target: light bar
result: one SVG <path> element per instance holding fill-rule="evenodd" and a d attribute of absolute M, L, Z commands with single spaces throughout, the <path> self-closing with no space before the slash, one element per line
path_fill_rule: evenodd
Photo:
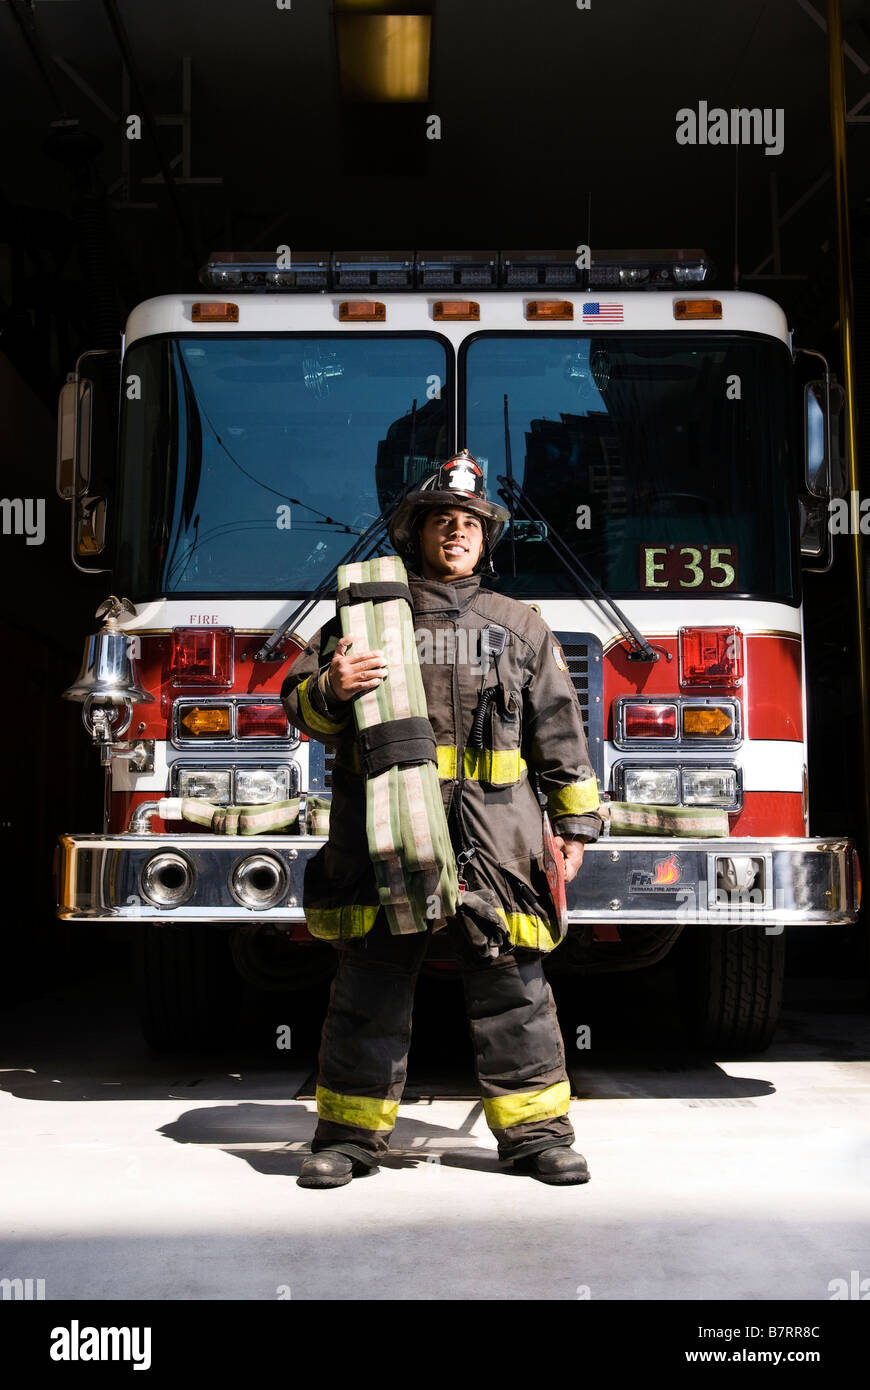
<path fill-rule="evenodd" d="M 587 287 L 624 289 L 639 288 L 668 288 L 688 285 L 701 284 L 712 276 L 713 266 L 702 250 L 629 250 L 592 252 Z"/>
<path fill-rule="evenodd" d="M 499 288 L 499 255 L 497 251 L 466 252 L 465 251 L 417 252 L 417 285 L 423 289 L 450 289 L 462 287 L 480 289 Z"/>
<path fill-rule="evenodd" d="M 379 254 L 344 252 L 335 252 L 333 259 L 334 289 L 364 289 L 377 288 L 404 289 L 414 288 L 414 251 L 398 251 Z"/>
<path fill-rule="evenodd" d="M 257 252 L 213 252 L 199 274 L 201 284 L 212 290 L 239 290 L 245 292 L 317 292 L 388 289 L 392 291 L 527 289 L 531 290 L 654 289 L 682 289 L 711 282 L 715 268 L 702 250 L 660 250 L 592 251 L 590 269 L 578 268 L 578 248 L 551 250 L 455 250 L 360 252 L 298 251 L 285 247 Z"/>
<path fill-rule="evenodd" d="M 282 249 L 271 252 L 214 252 L 199 273 L 200 283 L 211 289 L 240 288 L 246 291 L 310 291 L 326 290 L 329 286 L 332 256 L 329 252 L 295 250 L 291 247 L 286 251 Z"/>
<path fill-rule="evenodd" d="M 535 288 L 542 287 L 583 288 L 585 281 L 585 272 L 577 268 L 577 253 L 574 249 L 562 251 L 504 251 L 501 257 L 501 283 L 506 288 Z"/>

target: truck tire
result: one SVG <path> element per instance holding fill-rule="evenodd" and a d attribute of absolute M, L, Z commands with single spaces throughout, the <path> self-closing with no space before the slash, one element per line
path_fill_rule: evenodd
<path fill-rule="evenodd" d="M 766 935 L 764 927 L 687 927 L 675 949 L 675 975 L 682 1018 L 691 1042 L 702 1050 L 730 1056 L 763 1051 L 771 1044 L 780 1014 L 785 963 L 785 933 Z"/>
<path fill-rule="evenodd" d="M 183 1049 L 208 1050 L 229 1040 L 239 1020 L 243 983 L 231 961 L 229 931 L 207 925 L 143 924 L 134 938 L 133 953 L 136 1005 L 143 1034 L 150 1047 L 161 1052 Z"/>

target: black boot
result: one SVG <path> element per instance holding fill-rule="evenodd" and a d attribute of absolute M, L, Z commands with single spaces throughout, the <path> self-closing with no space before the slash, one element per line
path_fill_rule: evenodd
<path fill-rule="evenodd" d="M 298 1186 L 314 1188 L 330 1188 L 347 1184 L 354 1178 L 371 1171 L 367 1165 L 340 1151 L 326 1148 L 308 1156 L 303 1163 L 297 1182 Z"/>
<path fill-rule="evenodd" d="M 514 1165 L 517 1171 L 525 1172 L 545 1183 L 556 1185 L 563 1185 L 584 1183 L 590 1181 L 590 1175 L 585 1158 L 570 1147 L 558 1147 L 554 1146 L 532 1155 L 517 1160 Z"/>

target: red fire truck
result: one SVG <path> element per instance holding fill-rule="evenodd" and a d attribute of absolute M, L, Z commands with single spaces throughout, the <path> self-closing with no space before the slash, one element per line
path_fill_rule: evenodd
<path fill-rule="evenodd" d="M 855 922 L 861 882 L 851 841 L 810 836 L 802 569 L 826 569 L 832 559 L 828 515 L 838 413 L 828 365 L 795 354 L 783 311 L 767 297 L 706 289 L 710 269 L 702 252 L 593 254 L 587 267 L 575 253 L 285 253 L 274 256 L 215 254 L 201 274 L 206 291 L 148 299 L 130 313 L 119 357 L 84 353 L 61 394 L 57 488 L 72 504 L 72 560 L 79 569 L 105 571 L 110 595 L 68 698 L 77 699 L 106 771 L 105 821 L 99 832 L 62 835 L 58 850 L 58 912 L 66 921 L 123 925 L 134 938 L 142 1025 L 153 1046 L 170 1048 L 218 1034 L 230 1018 L 243 981 L 301 990 L 333 970 L 333 949 L 307 934 L 301 900 L 304 864 L 323 842 L 332 752 L 289 727 L 278 694 L 294 656 L 335 610 L 329 585 L 342 558 L 366 541 L 404 488 L 465 445 L 486 469 L 488 495 L 509 499 L 514 519 L 496 554 L 497 588 L 537 607 L 559 637 L 581 707 L 602 798 L 647 810 L 646 824 L 601 837 L 569 890 L 570 933 L 550 961 L 554 974 L 648 967 L 674 949 L 686 1022 L 696 1043 L 734 1052 L 768 1045 L 780 1010 L 786 927 Z M 275 834 L 226 834 L 180 819 L 183 798 L 223 808 L 298 801 L 298 821 Z M 715 839 L 681 835 L 679 813 L 715 806 L 728 818 Z"/>

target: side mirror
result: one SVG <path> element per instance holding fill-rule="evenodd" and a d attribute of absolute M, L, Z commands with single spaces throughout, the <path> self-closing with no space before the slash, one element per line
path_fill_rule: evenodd
<path fill-rule="evenodd" d="M 107 501 L 103 496 L 85 496 L 79 500 L 76 509 L 76 526 L 75 543 L 77 555 L 81 558 L 101 554 L 105 548 L 106 534 Z"/>
<path fill-rule="evenodd" d="M 833 542 L 830 527 L 830 504 L 832 497 L 842 495 L 844 483 L 841 453 L 841 432 L 844 391 L 830 375 L 824 380 L 809 381 L 804 388 L 804 493 L 799 499 L 801 556 L 812 562 L 803 567 L 812 572 L 825 572 L 833 562 Z"/>
<path fill-rule="evenodd" d="M 804 390 L 804 481 L 807 492 L 813 497 L 828 499 L 831 494 L 831 424 L 830 393 L 828 385 L 825 381 L 811 381 L 806 384 Z"/>
<path fill-rule="evenodd" d="M 75 568 L 88 572 L 105 572 L 107 560 L 111 568 L 110 543 L 107 528 L 107 515 L 116 465 L 120 349 L 92 349 L 81 354 L 60 393 L 58 417 L 56 483 L 57 496 L 72 503 L 71 556 Z M 105 560 L 102 568 L 92 562 L 100 555 Z"/>
<path fill-rule="evenodd" d="M 72 500 L 87 492 L 91 474 L 91 453 L 93 386 L 90 380 L 70 374 L 59 395 L 56 480 L 57 495 L 63 500 Z"/>

